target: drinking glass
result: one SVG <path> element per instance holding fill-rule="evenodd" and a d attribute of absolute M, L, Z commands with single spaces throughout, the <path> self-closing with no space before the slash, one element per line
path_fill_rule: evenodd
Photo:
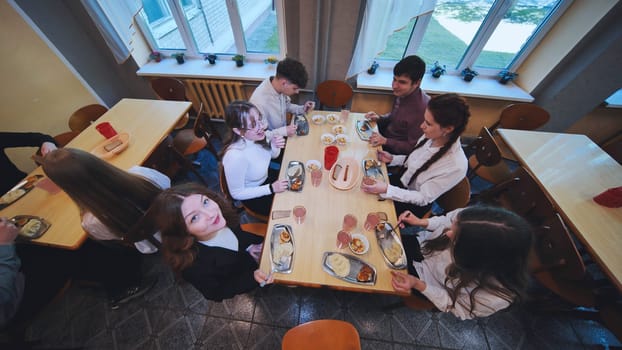
<path fill-rule="evenodd" d="M 329 146 L 325 147 L 324 154 L 324 166 L 326 170 L 330 170 L 334 164 L 337 160 L 339 153 L 339 148 L 333 145 Z"/>
<path fill-rule="evenodd" d="M 306 209 L 304 206 L 298 205 L 300 206 L 295 206 L 293 209 L 293 214 L 295 218 L 295 220 L 297 224 L 301 224 L 303 223 L 306 216 Z"/>
<path fill-rule="evenodd" d="M 113 137 L 113 136 L 117 135 L 117 132 L 112 126 L 109 122 L 103 122 L 96 125 L 96 130 L 103 136 L 108 139 Z"/>
<path fill-rule="evenodd" d="M 321 184 L 323 172 L 321 169 L 315 169 L 311 171 L 311 176 L 312 184 L 314 187 L 318 187 Z"/>
<path fill-rule="evenodd" d="M 355 216 L 351 214 L 346 214 L 343 219 L 342 231 L 351 232 L 356 228 L 357 224 L 357 220 Z"/>
<path fill-rule="evenodd" d="M 380 221 L 380 219 L 377 213 L 373 212 L 368 214 L 364 225 L 365 230 L 369 231 L 373 230 Z"/>
<path fill-rule="evenodd" d="M 343 249 L 341 248 L 347 247 L 351 240 L 351 236 L 348 232 L 344 231 L 339 231 L 337 235 L 337 245 L 338 249 Z"/>

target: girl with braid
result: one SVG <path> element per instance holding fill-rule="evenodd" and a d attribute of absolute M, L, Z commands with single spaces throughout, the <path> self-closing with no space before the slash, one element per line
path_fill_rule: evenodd
<path fill-rule="evenodd" d="M 529 224 L 518 215 L 503 208 L 478 205 L 452 211 L 445 215 L 422 219 L 407 211 L 399 216 L 400 226 L 413 225 L 425 228 L 417 235 L 403 235 L 402 239 L 409 264 L 407 274 L 392 270 L 392 286 L 397 291 L 422 295 L 428 299 L 442 312 L 449 312 L 462 319 L 488 316 L 524 299 L 528 281 L 528 256 L 532 240 L 532 232 Z"/>
<path fill-rule="evenodd" d="M 408 155 L 393 155 L 385 151 L 378 151 L 377 156 L 379 161 L 386 163 L 390 166 L 403 166 L 404 171 L 400 175 L 390 177 L 390 184 L 382 182 L 377 182 L 371 185 L 362 184 L 361 189 L 365 192 L 379 195 L 383 198 L 393 199 L 398 214 L 408 209 L 418 216 L 423 216 L 430 208 L 434 200 L 460 182 L 466 174 L 468 169 L 468 161 L 461 147 L 460 136 L 465 129 L 470 115 L 469 107 L 463 98 L 455 94 L 444 94 L 433 97 L 428 104 L 421 127 L 423 134 L 412 152 Z"/>

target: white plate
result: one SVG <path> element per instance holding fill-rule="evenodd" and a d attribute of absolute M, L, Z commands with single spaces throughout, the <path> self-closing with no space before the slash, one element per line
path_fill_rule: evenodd
<path fill-rule="evenodd" d="M 343 146 L 344 146 L 351 141 L 348 135 L 344 134 L 339 134 L 335 136 L 335 140 L 338 145 Z"/>
<path fill-rule="evenodd" d="M 320 114 L 316 114 L 311 117 L 312 122 L 317 125 L 320 125 L 325 123 L 326 122 L 326 118 L 325 116 Z"/>
<path fill-rule="evenodd" d="M 306 169 L 310 172 L 315 169 L 320 169 L 321 171 L 321 165 L 320 161 L 316 160 L 308 160 L 305 164 Z"/>
<path fill-rule="evenodd" d="M 332 132 L 337 135 L 338 134 L 344 134 L 346 133 L 346 129 L 345 126 L 341 125 L 336 125 L 332 127 Z"/>
<path fill-rule="evenodd" d="M 326 116 L 326 120 L 331 124 L 336 124 L 340 122 L 340 116 L 336 114 L 332 113 Z"/>
<path fill-rule="evenodd" d="M 334 143 L 335 141 L 335 137 L 333 134 L 327 133 L 325 133 L 321 135 L 321 142 L 325 145 L 329 145 Z"/>
<path fill-rule="evenodd" d="M 355 254 L 360 255 L 367 253 L 369 249 L 369 242 L 366 236 L 362 234 L 356 233 L 351 235 L 352 238 L 349 244 L 349 247 L 351 251 Z M 361 249 L 360 249 L 356 247 L 361 243 L 362 247 Z"/>

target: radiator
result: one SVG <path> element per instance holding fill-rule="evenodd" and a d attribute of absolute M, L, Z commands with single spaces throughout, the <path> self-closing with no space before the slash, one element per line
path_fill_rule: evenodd
<path fill-rule="evenodd" d="M 202 103 L 207 114 L 213 119 L 219 119 L 224 120 L 225 107 L 235 100 L 245 100 L 247 96 L 243 95 L 242 82 L 237 81 L 217 80 L 193 79 L 186 79 L 185 83 L 187 87 L 189 96 L 195 107 Z"/>

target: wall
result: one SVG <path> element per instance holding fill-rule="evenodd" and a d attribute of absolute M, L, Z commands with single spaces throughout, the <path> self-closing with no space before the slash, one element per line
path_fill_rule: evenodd
<path fill-rule="evenodd" d="M 67 119 L 74 110 L 86 104 L 98 103 L 97 99 L 72 71 L 64 63 L 37 34 L 12 6 L 5 1 L 0 1 L 0 46 L 4 48 L 3 63 L 0 67 L 0 74 L 6 83 L 0 94 L 0 122 L 4 131 L 35 131 L 55 135 L 68 130 Z M 28 148 L 7 150 L 9 157 L 23 170 L 28 172 L 34 169 L 35 165 L 30 158 L 36 149 Z"/>

